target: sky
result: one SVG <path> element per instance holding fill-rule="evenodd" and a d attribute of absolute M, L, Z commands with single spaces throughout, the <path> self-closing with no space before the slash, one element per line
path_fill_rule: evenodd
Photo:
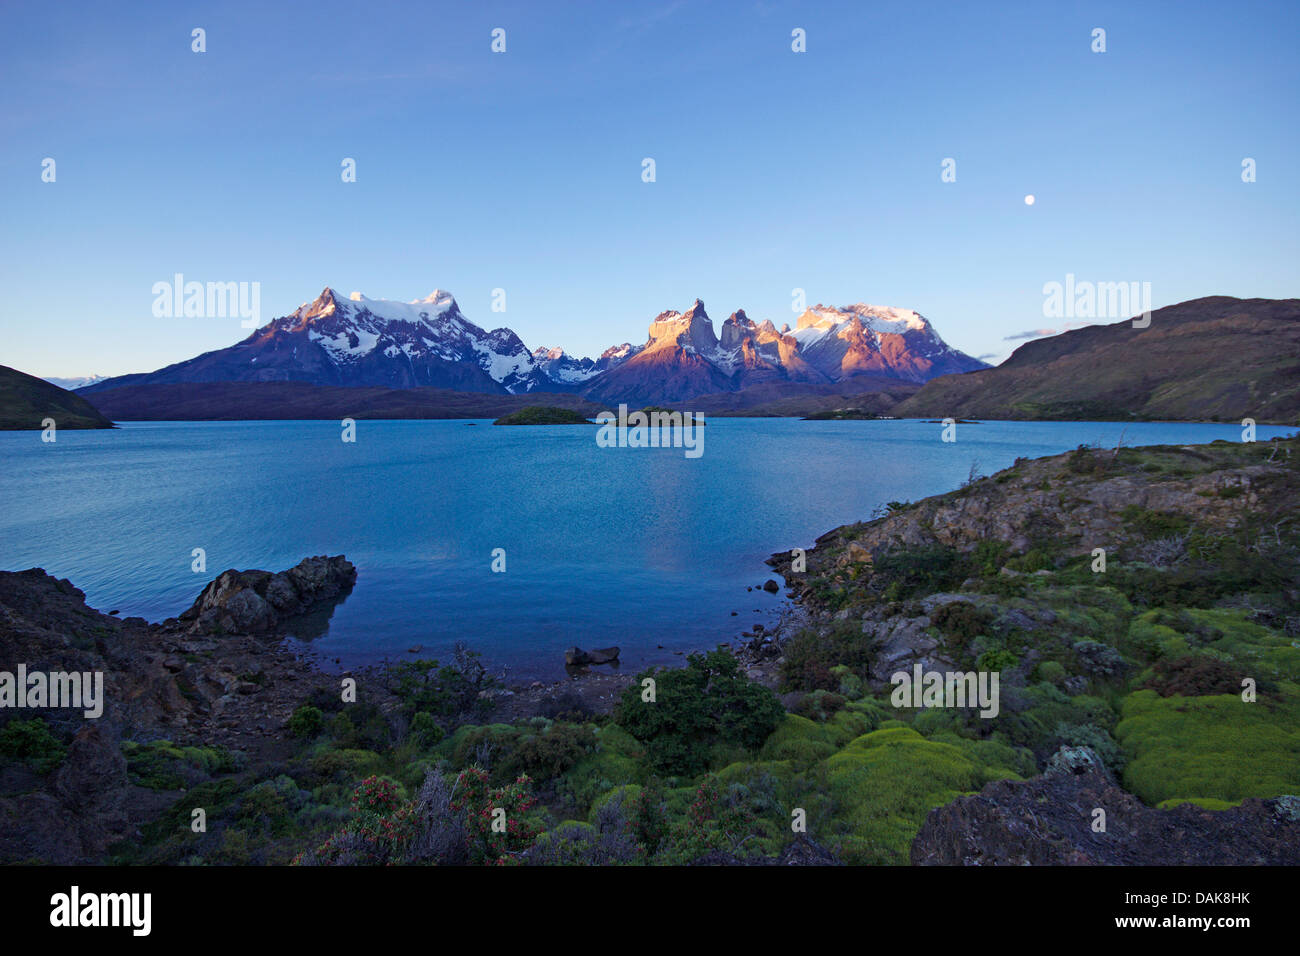
<path fill-rule="evenodd" d="M 1047 282 L 1148 282 L 1154 307 L 1207 295 L 1300 297 L 1300 3 L 1048 3 L 887 2 L 351 3 L 276 4 L 263 1 L 212 4 L 4 3 L 0 14 L 0 363 L 45 377 L 147 371 L 234 343 L 248 334 L 237 318 L 155 316 L 153 287 L 179 273 L 188 281 L 258 283 L 262 323 L 290 312 L 325 288 L 408 301 L 448 289 L 473 323 L 514 328 L 529 348 L 560 345 L 573 355 L 595 355 L 617 342 L 643 342 L 652 316 L 702 299 L 716 324 L 740 307 L 753 319 L 795 323 L 800 288 L 808 305 L 864 302 L 919 310 L 951 346 L 996 363 L 1029 336 L 1062 329 L 1068 320 L 1044 316 Z M 355 159 L 356 182 L 343 182 L 344 159 Z M 504 289 L 505 312 L 492 311 L 494 289 Z M 505 30 L 505 53 L 491 50 L 496 29 Z M 194 52 L 193 29 L 204 29 L 205 52 Z M 804 30 L 806 51 L 794 52 L 793 30 Z M 1244 159 L 1254 160 L 1255 182 L 1243 182 Z M 654 182 L 643 181 L 644 159 L 654 159 Z"/>

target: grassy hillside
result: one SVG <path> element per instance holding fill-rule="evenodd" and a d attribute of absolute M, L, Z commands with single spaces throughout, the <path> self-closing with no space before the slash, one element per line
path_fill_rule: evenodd
<path fill-rule="evenodd" d="M 40 430 L 44 419 L 53 419 L 58 429 L 112 428 L 112 423 L 81 397 L 45 381 L 8 367 L 0 366 L 0 430 Z"/>
<path fill-rule="evenodd" d="M 1154 311 L 1148 328 L 1134 328 L 1131 320 L 1080 329 L 1025 344 L 998 368 L 933 380 L 889 413 L 900 417 L 953 417 L 1015 419 L 1100 420 L 1158 419 L 1239 421 L 1247 416 L 1259 422 L 1293 423 L 1300 419 L 1300 300 L 1239 299 L 1219 296 L 1194 300 Z"/>

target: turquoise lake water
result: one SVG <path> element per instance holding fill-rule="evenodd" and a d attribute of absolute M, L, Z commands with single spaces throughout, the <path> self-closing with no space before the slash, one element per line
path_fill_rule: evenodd
<path fill-rule="evenodd" d="M 488 422 L 358 422 L 356 443 L 343 443 L 338 422 L 128 423 L 114 431 L 62 431 L 51 445 L 36 432 L 0 432 L 0 570 L 40 567 L 81 587 L 93 607 L 159 620 L 186 609 L 207 581 L 229 567 L 283 570 L 309 554 L 345 554 L 359 568 L 357 585 L 310 647 L 324 659 L 349 665 L 405 657 L 413 644 L 438 657 L 462 639 L 515 679 L 559 676 L 565 647 L 621 646 L 625 668 L 681 660 L 673 652 L 707 648 L 773 618 L 783 598 L 747 588 L 771 577 L 764 561 L 772 552 L 802 545 L 890 500 L 913 500 L 957 487 L 975 462 L 984 475 L 1009 465 L 1017 458 L 1059 453 L 1083 444 L 1197 443 L 1242 437 L 1237 425 L 1004 422 L 958 425 L 956 443 L 941 442 L 941 425 L 918 421 L 806 422 L 788 419 L 710 419 L 701 457 L 688 459 L 681 448 L 600 448 L 593 428 L 578 426 L 494 427 Z M 207 572 L 190 571 L 194 548 L 206 549 Z M 492 551 L 505 548 L 506 572 L 492 572 Z M 1261 426 L 1260 441 L 1292 431 Z"/>

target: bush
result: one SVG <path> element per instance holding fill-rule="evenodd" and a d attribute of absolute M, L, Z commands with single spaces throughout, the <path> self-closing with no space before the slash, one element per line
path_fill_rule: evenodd
<path fill-rule="evenodd" d="M 1060 684 L 1065 678 L 1067 673 L 1065 668 L 1060 662 L 1048 660 L 1040 664 L 1037 669 L 1037 675 L 1039 679 L 1054 684 Z"/>
<path fill-rule="evenodd" d="M 1202 654 L 1189 654 L 1180 657 L 1159 659 L 1152 668 L 1153 673 L 1142 686 L 1157 691 L 1162 698 L 1178 695 L 1191 697 L 1235 693 L 1242 688 L 1242 673 L 1239 668 L 1225 661 Z"/>
<path fill-rule="evenodd" d="M 814 628 L 806 628 L 797 633 L 786 645 L 781 665 L 782 691 L 812 691 L 821 690 L 839 692 L 846 673 L 839 668 L 846 667 L 849 674 L 861 677 L 867 673 L 871 664 L 870 641 L 862 632 L 860 623 L 849 621 L 837 622 L 824 632 Z"/>
<path fill-rule="evenodd" d="M 436 722 L 433 716 L 427 712 L 422 711 L 414 714 L 409 731 L 409 739 L 419 747 L 432 747 L 441 741 L 445 736 L 445 732 Z"/>
<path fill-rule="evenodd" d="M 66 747 L 52 734 L 44 719 L 36 718 L 31 720 L 11 720 L 0 731 L 0 755 L 23 762 L 37 772 L 42 774 L 50 772 L 61 764 L 66 756 Z"/>
<path fill-rule="evenodd" d="M 495 687 L 498 682 L 487 673 L 479 654 L 457 643 L 452 664 L 442 665 L 436 660 L 403 661 L 385 671 L 389 690 L 401 700 L 407 713 L 426 712 L 448 724 L 453 723 L 463 716 L 483 712 L 491 705 L 480 696 L 481 691 Z"/>
<path fill-rule="evenodd" d="M 299 738 L 308 738 L 315 737 L 321 730 L 323 726 L 323 714 L 321 710 L 309 704 L 304 704 L 295 709 L 288 723 L 288 729 L 291 736 Z"/>
<path fill-rule="evenodd" d="M 731 655 L 718 651 L 689 656 L 686 668 L 653 670 L 643 673 L 635 684 L 624 691 L 615 710 L 616 722 L 644 745 L 647 759 L 653 768 L 664 774 L 693 776 L 706 769 L 711 749 L 719 742 L 756 750 L 785 715 L 780 703 L 767 688 L 751 682 L 739 673 L 737 662 Z M 642 701 L 642 680 L 653 677 L 657 686 L 654 702 Z"/>
<path fill-rule="evenodd" d="M 912 548 L 895 548 L 884 550 L 874 561 L 873 587 L 879 582 L 886 586 L 886 594 L 900 600 L 916 594 L 927 594 L 955 589 L 964 580 L 970 568 L 964 555 L 953 548 L 937 544 Z"/>
<path fill-rule="evenodd" d="M 966 601 L 955 601 L 938 607 L 930 615 L 931 622 L 944 636 L 950 649 L 959 653 L 963 652 L 974 638 L 984 635 L 993 622 L 994 617 L 992 613 Z"/>

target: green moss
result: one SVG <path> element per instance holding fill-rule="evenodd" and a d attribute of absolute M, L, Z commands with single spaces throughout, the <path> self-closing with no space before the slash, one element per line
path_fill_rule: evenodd
<path fill-rule="evenodd" d="M 609 724 L 597 730 L 596 749 L 573 765 L 563 776 L 560 787 L 584 813 L 605 794 L 618 786 L 645 782 L 640 763 L 644 756 L 644 747 L 617 724 Z"/>
<path fill-rule="evenodd" d="M 1217 811 L 1229 809 L 1239 805 L 1241 801 L 1226 801 L 1210 798 L 1200 798 L 1182 799 L 1177 798 L 1163 801 L 1156 805 L 1160 809 L 1170 809 L 1185 804 L 1191 804 L 1209 810 Z"/>
<path fill-rule="evenodd" d="M 177 790 L 194 784 L 216 774 L 235 772 L 240 767 L 237 758 L 224 748 L 181 747 L 165 739 L 144 743 L 125 740 L 122 744 L 122 750 L 127 762 L 128 773 L 132 782 L 153 790 Z"/>
<path fill-rule="evenodd" d="M 825 761 L 825 779 L 834 809 L 830 830 L 844 862 L 859 864 L 906 864 L 911 842 L 928 812 L 963 794 L 976 791 L 991 779 L 1015 774 L 1004 767 L 992 772 L 953 744 L 929 741 L 908 726 L 885 727 L 852 741 L 844 750 Z"/>
<path fill-rule="evenodd" d="M 1210 798 L 1234 803 L 1248 797 L 1266 798 L 1300 791 L 1300 699 L 1293 693 L 1278 701 L 1243 702 L 1239 695 L 1161 698 L 1152 690 L 1136 691 L 1125 700 L 1115 735 L 1129 760 L 1123 776 L 1125 787 L 1151 805 L 1173 799 L 1185 800 Z"/>

